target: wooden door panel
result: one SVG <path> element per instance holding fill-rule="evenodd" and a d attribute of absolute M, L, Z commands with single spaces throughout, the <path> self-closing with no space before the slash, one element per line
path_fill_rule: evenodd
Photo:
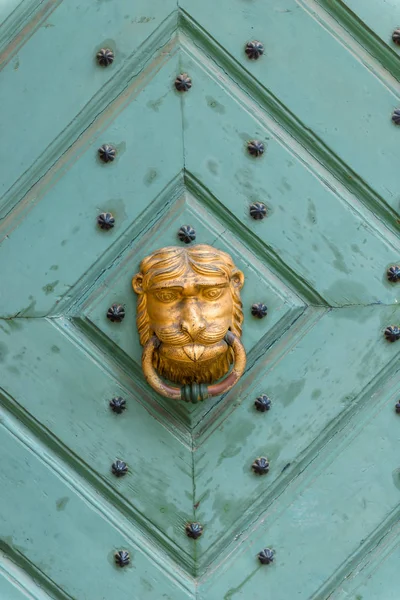
<path fill-rule="evenodd" d="M 3 451 L 0 477 L 0 600 L 154 600 L 264 600 L 266 594 L 278 600 L 390 600 L 395 598 L 399 510 L 399 418 L 394 408 L 400 393 L 398 378 L 400 344 L 385 341 L 385 327 L 400 324 L 399 285 L 388 281 L 387 268 L 399 262 L 398 130 L 390 118 L 399 101 L 400 62 L 384 31 L 396 28 L 393 4 L 383 16 L 356 0 L 333 5 L 329 0 L 290 0 L 275 2 L 184 0 L 93 3 L 27 0 L 1 9 L 8 17 L 0 32 L 1 70 L 3 196 L 1 200 L 0 299 L 0 443 Z M 243 341 L 248 360 L 244 376 L 227 394 L 192 405 L 163 398 L 147 385 L 141 367 L 141 349 L 135 323 L 136 299 L 130 282 L 144 256 L 165 245 L 185 246 L 176 235 L 183 224 L 193 225 L 197 240 L 228 252 L 245 275 Z M 247 41 L 259 38 L 266 46 L 261 59 L 251 62 L 243 52 Z M 115 62 L 105 69 L 96 64 L 96 51 L 105 45 L 115 51 Z M 251 463 L 261 455 L 270 459 L 269 473 L 261 477 L 252 472 Z M 127 316 L 118 324 L 105 317 L 112 303 L 122 303 Z M 103 165 L 97 149 L 107 142 L 116 148 L 116 160 Z M 109 211 L 115 218 L 115 227 L 105 232 L 97 226 L 98 214 Z M 192 78 L 191 89 L 178 93 L 173 81 L 184 71 Z M 252 219 L 248 209 L 254 201 L 266 203 L 266 219 Z M 186 524 L 199 521 L 205 531 L 196 541 L 186 536 Z M 263 393 L 273 401 L 269 412 L 257 412 L 253 401 Z M 110 468 L 116 458 L 127 462 L 128 474 L 117 479 Z M 247 142 L 257 139 L 266 145 L 258 159 L 248 154 Z M 268 546 L 276 552 L 272 565 L 262 565 L 256 555 Z M 250 312 L 254 301 L 268 305 L 268 316 L 257 320 Z M 127 401 L 126 411 L 115 415 L 108 402 L 119 395 Z M 114 561 L 119 548 L 130 552 L 130 564 L 121 570 Z"/>
<path fill-rule="evenodd" d="M 399 558 L 399 526 L 397 525 L 391 529 L 387 535 L 382 539 L 377 540 L 377 544 L 362 562 L 358 569 L 352 574 L 347 579 L 333 595 L 331 596 L 332 600 L 373 600 L 380 597 L 380 596 L 386 600 L 395 600 L 397 593 L 393 585 L 393 574 L 396 573 L 396 568 Z"/>
<path fill-rule="evenodd" d="M 339 422 L 344 423 L 356 412 L 361 410 L 365 401 L 364 390 L 370 382 L 384 381 L 398 363 L 398 353 L 388 346 L 379 334 L 382 324 L 400 318 L 400 309 L 391 307 L 360 307 L 328 311 L 315 320 L 312 329 L 306 326 L 293 345 L 288 334 L 287 347 L 266 360 L 261 360 L 254 366 L 252 380 L 247 386 L 236 409 L 219 424 L 201 436 L 195 452 L 196 500 L 199 504 L 197 518 L 208 525 L 207 535 L 199 540 L 199 560 L 203 565 L 215 559 L 229 540 L 239 534 L 245 526 L 250 514 L 254 517 L 265 509 L 299 473 L 310 463 L 332 435 Z M 260 455 L 269 458 L 271 465 L 269 474 L 255 478 L 250 464 Z M 268 394 L 273 403 L 271 410 L 263 415 L 254 410 L 254 399 L 262 393 Z M 350 338 L 345 333 L 350 327 L 352 334 Z M 245 488 L 246 494 L 237 493 Z"/>
<path fill-rule="evenodd" d="M 2 339 L 4 376 L 2 384 L 9 396 L 18 400 L 4 398 L 3 402 L 19 418 L 27 421 L 39 436 L 51 436 L 48 440 L 69 464 L 81 473 L 128 517 L 170 546 L 170 552 L 177 552 L 191 555 L 191 542 L 180 534 L 189 513 L 193 513 L 192 464 L 190 448 L 174 437 L 138 403 L 136 398 L 140 396 L 140 388 L 133 389 L 131 380 L 123 385 L 101 361 L 101 356 L 94 358 L 65 335 L 62 329 L 45 320 L 26 319 L 17 327 L 7 325 L 13 321 L 6 321 Z M 127 409 L 123 415 L 116 415 L 110 410 L 109 401 L 118 395 L 126 399 Z M 130 474 L 117 479 L 111 472 L 111 465 L 117 459 L 126 461 Z M 31 382 L 28 388 L 24 385 L 27 379 Z"/>
<path fill-rule="evenodd" d="M 399 294 L 385 279 L 385 267 L 400 251 L 398 236 L 390 236 L 360 203 L 337 184 L 331 185 L 329 177 L 298 144 L 294 143 L 281 128 L 244 95 L 242 91 L 202 56 L 196 55 L 197 61 L 185 55 L 183 65 L 198 83 L 184 99 L 185 167 L 197 178 L 227 207 L 233 208 L 235 217 L 245 225 L 246 229 L 242 235 L 248 244 L 256 235 L 272 253 L 268 258 L 280 275 L 280 266 L 275 257 L 281 259 L 293 271 L 288 275 L 291 285 L 298 287 L 301 279 L 320 297 L 309 300 L 321 304 L 321 298 L 331 305 L 379 302 L 392 303 Z M 255 223 L 249 215 L 249 204 L 255 201 L 262 201 L 267 205 L 269 214 L 265 219 Z M 259 138 L 265 143 L 266 153 L 256 160 L 246 154 L 246 141 Z"/>
<path fill-rule="evenodd" d="M 135 235 L 148 226 L 148 214 L 142 222 L 138 217 L 171 180 L 180 173 L 183 163 L 182 137 L 178 134 L 181 123 L 179 102 L 169 82 L 177 70 L 177 56 L 158 73 L 158 65 L 150 74 L 151 80 L 143 90 L 144 83 L 133 83 L 120 100 L 111 105 L 99 120 L 95 122 L 78 143 L 79 150 L 70 151 L 31 191 L 3 223 L 2 235 L 7 250 L 0 255 L 0 267 L 10 287 L 0 293 L 0 313 L 4 316 L 23 315 L 27 317 L 44 315 L 55 311 L 58 303 L 84 275 L 91 265 L 98 264 L 103 256 L 103 270 L 110 259 L 105 253 L 114 244 L 119 244 L 118 253 L 131 237 L 124 238 L 123 233 L 133 222 L 136 228 Z M 118 148 L 115 162 L 104 164 L 97 159 L 97 149 L 104 143 L 112 143 Z M 116 220 L 115 228 L 107 232 L 101 231 L 96 222 L 98 214 L 104 211 L 112 211 Z M 148 135 L 148 119 L 155 128 L 159 127 L 168 140 L 169 149 L 168 160 L 164 153 L 165 143 L 163 136 Z M 18 250 L 23 245 L 27 251 L 22 262 Z M 155 203 L 154 208 L 156 216 L 159 209 Z M 159 101 L 155 109 L 152 102 Z M 132 235 L 128 228 L 126 236 Z"/>
<path fill-rule="evenodd" d="M 227 548 L 217 576 L 211 577 L 199 594 L 200 600 L 216 600 L 220 598 L 251 598 L 255 600 L 265 598 L 265 585 L 271 595 L 280 598 L 328 598 L 342 577 L 375 545 L 377 540 L 399 519 L 398 458 L 392 451 L 399 442 L 398 422 L 392 419 L 393 403 L 400 391 L 398 381 L 389 378 L 390 385 L 381 384 L 378 397 L 373 395 L 363 407 L 362 412 L 341 431 L 315 459 L 313 466 L 289 486 L 274 505 L 263 514 L 255 524 L 242 532 L 242 547 L 240 552 L 229 553 Z M 274 547 L 279 553 L 279 569 L 274 566 L 269 570 L 267 579 L 261 565 L 255 565 L 251 558 L 265 546 Z M 383 600 L 386 596 L 375 596 Z"/>
<path fill-rule="evenodd" d="M 108 505 L 82 482 L 78 483 L 76 473 L 72 477 L 64 461 L 60 461 L 10 417 L 3 412 L 0 433 L 4 465 L 1 472 L 2 494 L 2 508 L 0 512 L 0 523 L 2 540 L 12 545 L 13 549 L 35 563 L 37 570 L 36 576 L 41 579 L 45 588 L 50 585 L 46 581 L 55 582 L 63 598 L 84 598 L 88 600 L 111 597 L 115 594 L 127 597 L 133 586 L 138 596 L 146 594 L 148 598 L 158 598 L 161 584 L 166 598 L 186 598 L 189 594 L 176 584 L 165 579 L 165 569 L 158 570 L 149 557 L 151 546 L 144 551 L 143 542 L 138 545 L 138 535 L 133 528 L 108 511 Z M 131 577 L 120 577 L 120 569 L 113 565 L 115 551 L 121 548 L 128 550 L 136 557 L 128 571 L 132 573 Z M 110 571 L 98 568 L 99 561 L 104 562 L 103 550 L 109 548 L 108 562 L 111 566 Z M 32 519 L 32 507 L 39 511 L 41 519 Z M 18 522 L 18 529 L 14 524 Z"/>
<path fill-rule="evenodd" d="M 0 153 L 0 161 L 5 162 L 11 154 L 19 158 L 12 161 L 2 178 L 1 187 L 4 205 L 9 209 L 29 188 L 29 178 L 42 176 L 64 153 L 123 90 L 129 81 L 142 71 L 146 62 L 153 53 L 152 49 L 164 43 L 175 29 L 176 17 L 159 27 L 177 6 L 173 0 L 138 1 L 133 4 L 126 0 L 110 7 L 105 3 L 83 4 L 78 0 L 72 2 L 62 2 L 5 67 L 2 75 L 3 81 L 0 94 L 0 102 L 11 124 L 18 122 L 18 128 L 10 127 L 2 131 L 3 144 Z M 103 46 L 111 47 L 115 54 L 115 62 L 108 68 L 96 68 L 95 54 Z M 142 45 L 154 30 L 158 30 L 148 47 Z M 90 60 L 82 60 L 82 56 L 91 56 Z"/>
<path fill-rule="evenodd" d="M 362 63 L 358 55 L 348 50 L 334 34 L 323 27 L 295 0 L 285 2 L 244 4 L 242 0 L 222 0 L 216 12 L 212 0 L 199 3 L 195 0 L 182 0 L 182 7 L 188 14 L 188 29 L 194 28 L 206 48 L 212 47 L 213 56 L 219 63 L 230 62 L 226 52 L 241 66 L 233 65 L 230 70 L 236 68 L 235 77 L 239 83 L 251 81 L 251 92 L 267 111 L 272 107 L 280 122 L 291 127 L 296 137 L 308 140 L 311 153 L 321 157 L 321 142 L 330 149 L 324 156 L 324 162 L 341 176 L 347 185 L 353 185 L 352 179 L 362 178 L 364 187 L 370 186 L 381 199 L 399 212 L 396 169 L 397 151 L 399 132 L 391 121 L 391 113 L 399 105 L 399 88 L 397 82 L 389 79 L 377 69 L 373 71 Z M 246 42 L 253 39 L 260 40 L 265 44 L 265 55 L 259 61 L 249 61 L 244 52 Z M 231 14 L 231 26 L 226 28 L 226 16 Z M 364 199 L 369 202 L 369 190 L 365 188 Z M 336 163 L 336 154 L 346 165 Z M 312 129 L 313 135 L 308 137 L 307 128 Z M 253 80 L 259 81 L 261 87 L 254 85 Z M 218 41 L 218 47 L 213 43 L 213 39 Z"/>

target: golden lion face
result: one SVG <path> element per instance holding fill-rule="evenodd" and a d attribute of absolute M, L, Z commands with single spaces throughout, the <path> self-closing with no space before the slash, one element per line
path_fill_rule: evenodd
<path fill-rule="evenodd" d="M 137 323 L 142 346 L 155 334 L 161 343 L 154 357 L 154 367 L 166 378 L 179 383 L 208 383 L 222 377 L 229 369 L 232 360 L 231 351 L 223 339 L 229 329 L 240 338 L 243 317 L 240 292 L 244 279 L 243 275 L 236 267 L 228 254 L 205 245 L 196 245 L 188 248 L 170 247 L 160 249 L 144 259 L 141 264 L 141 271 L 132 280 L 133 289 L 139 296 L 137 311 Z"/>

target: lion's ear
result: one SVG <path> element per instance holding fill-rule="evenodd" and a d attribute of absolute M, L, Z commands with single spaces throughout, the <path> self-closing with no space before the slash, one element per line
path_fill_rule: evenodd
<path fill-rule="evenodd" d="M 243 287 L 244 281 L 244 275 L 242 271 L 236 270 L 232 275 L 231 279 L 231 283 L 235 288 L 239 290 Z"/>
<path fill-rule="evenodd" d="M 138 294 L 143 294 L 143 277 L 142 273 L 138 273 L 133 277 L 132 282 L 132 286 L 134 291 Z"/>

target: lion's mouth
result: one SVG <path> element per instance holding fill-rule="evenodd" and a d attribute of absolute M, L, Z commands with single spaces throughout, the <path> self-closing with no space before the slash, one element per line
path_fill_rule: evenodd
<path fill-rule="evenodd" d="M 193 343 L 194 344 L 187 345 L 182 348 L 186 355 L 194 362 L 198 361 L 203 354 L 205 350 L 205 346 Z"/>

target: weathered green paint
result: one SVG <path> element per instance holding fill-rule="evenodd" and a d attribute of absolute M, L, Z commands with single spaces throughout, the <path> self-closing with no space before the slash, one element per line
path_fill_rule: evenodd
<path fill-rule="evenodd" d="M 0 6 L 1 100 L 2 107 L 0 261 L 0 445 L 0 600 L 153 600 L 289 600 L 394 600 L 398 598 L 400 467 L 398 452 L 400 421 L 393 408 L 399 397 L 400 345 L 384 341 L 385 326 L 400 323 L 399 289 L 386 280 L 386 269 L 400 260 L 398 170 L 399 128 L 391 124 L 391 111 L 400 105 L 398 48 L 389 40 L 397 22 L 395 2 L 378 7 L 367 1 L 275 0 L 266 3 L 243 0 L 150 0 L 84 3 L 64 0 L 9 2 Z M 135 297 L 130 284 L 143 256 L 164 245 L 179 244 L 176 231 L 186 222 L 194 226 L 198 241 L 228 251 L 245 274 L 243 340 L 248 356 L 247 372 L 229 394 L 193 406 L 161 399 L 146 385 L 140 368 L 141 349 L 135 327 Z M 246 59 L 243 44 L 258 37 L 265 45 L 266 53 L 258 62 Z M 111 68 L 98 68 L 93 56 L 102 45 L 113 48 L 116 58 Z M 106 166 L 97 159 L 97 148 L 105 142 L 116 145 L 117 159 Z M 118 325 L 107 320 L 106 311 L 114 301 L 124 303 L 127 318 Z M 189 93 L 179 94 L 172 83 L 179 72 L 189 72 L 194 84 Z M 250 470 L 254 458 L 267 455 L 271 465 L 269 474 L 259 478 Z M 245 148 L 249 139 L 262 139 L 267 149 L 261 159 L 250 158 Z M 95 220 L 101 211 L 111 211 L 117 221 L 112 231 L 100 231 Z M 196 543 L 184 536 L 187 521 L 201 521 L 205 533 Z M 248 214 L 251 201 L 266 202 L 268 218 L 255 222 Z M 263 392 L 272 397 L 272 409 L 263 415 L 254 409 L 254 399 Z M 131 565 L 123 570 L 115 567 L 113 555 L 118 548 L 131 552 Z M 276 549 L 275 563 L 262 567 L 255 557 L 264 546 Z M 115 458 L 128 462 L 129 474 L 117 480 L 110 471 Z M 269 316 L 261 321 L 250 316 L 252 302 L 266 302 Z M 123 415 L 111 413 L 109 399 L 122 395 L 128 406 Z"/>

